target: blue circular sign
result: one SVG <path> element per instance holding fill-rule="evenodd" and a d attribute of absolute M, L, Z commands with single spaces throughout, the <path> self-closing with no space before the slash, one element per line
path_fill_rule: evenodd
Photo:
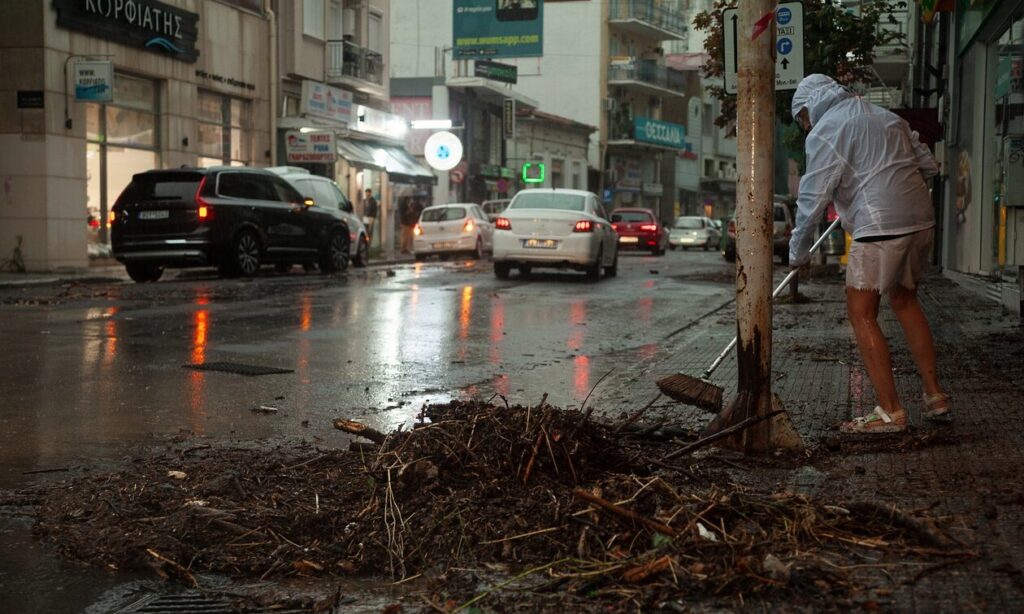
<path fill-rule="evenodd" d="M 787 38 L 780 38 L 777 43 L 777 51 L 782 55 L 788 55 L 793 49 L 793 44 L 791 39 Z"/>
<path fill-rule="evenodd" d="M 792 17 L 792 13 L 791 9 L 784 7 L 778 9 L 776 17 L 776 20 L 779 25 L 786 25 L 791 21 Z"/>
<path fill-rule="evenodd" d="M 436 154 L 438 158 L 444 160 L 448 158 L 451 154 L 450 149 L 445 145 L 440 145 L 437 149 Z"/>

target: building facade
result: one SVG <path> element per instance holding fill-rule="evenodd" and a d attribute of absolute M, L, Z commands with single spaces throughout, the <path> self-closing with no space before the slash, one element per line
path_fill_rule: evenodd
<path fill-rule="evenodd" d="M 266 165 L 272 162 L 273 82 L 271 70 L 272 27 L 261 0 L 137 0 L 133 2 L 57 0 L 0 0 L 0 69 L 7 77 L 0 86 L 0 173 L 5 191 L 0 199 L 0 261 L 11 261 L 15 248 L 28 271 L 86 267 L 89 254 L 105 254 L 107 213 L 134 173 L 156 168 L 217 164 Z"/>
<path fill-rule="evenodd" d="M 279 49 L 277 56 L 279 73 L 277 136 L 278 163 L 298 166 L 335 180 L 353 203 L 357 214 L 366 216 L 366 189 L 370 191 L 380 207 L 374 223 L 372 247 L 388 250 L 394 248 L 398 230 L 397 203 L 405 195 L 429 193 L 435 181 L 434 174 L 407 154 L 404 147 L 408 121 L 391 111 L 389 63 L 390 53 L 391 3 L 387 0 L 276 0 L 272 3 L 278 21 Z"/>

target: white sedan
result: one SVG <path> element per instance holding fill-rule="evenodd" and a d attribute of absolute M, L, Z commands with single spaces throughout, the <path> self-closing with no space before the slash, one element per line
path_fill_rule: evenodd
<path fill-rule="evenodd" d="M 485 250 L 490 251 L 492 243 L 493 227 L 479 206 L 473 203 L 464 203 L 431 206 L 423 210 L 419 220 L 413 230 L 413 250 L 416 260 L 422 260 L 433 254 L 437 254 L 444 258 L 452 254 L 468 254 L 477 259 L 482 259 Z"/>
<path fill-rule="evenodd" d="M 533 267 L 568 268 L 585 271 L 589 280 L 599 281 L 602 271 L 608 276 L 617 275 L 618 236 L 608 220 L 606 211 L 597 196 L 590 192 L 564 189 L 530 189 L 518 192 L 505 211 L 494 222 L 494 274 L 500 279 L 507 279 L 513 267 L 517 267 L 521 275 L 528 274 Z"/>

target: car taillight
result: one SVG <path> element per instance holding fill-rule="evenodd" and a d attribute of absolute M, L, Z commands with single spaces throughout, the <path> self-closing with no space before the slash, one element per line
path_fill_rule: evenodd
<path fill-rule="evenodd" d="M 735 234 L 736 230 L 736 228 L 735 221 L 729 221 L 727 229 L 729 233 L 734 234 Z"/>
<path fill-rule="evenodd" d="M 656 224 L 644 224 L 639 227 L 640 231 L 651 232 L 656 232 L 658 228 Z"/>
<path fill-rule="evenodd" d="M 500 230 L 511 230 L 511 223 L 509 219 L 502 217 L 498 217 L 495 221 L 495 229 Z"/>
<path fill-rule="evenodd" d="M 463 232 L 464 232 L 468 233 L 473 231 L 475 226 L 473 220 L 467 220 L 464 225 L 463 228 Z"/>
<path fill-rule="evenodd" d="M 594 228 L 593 223 L 589 220 L 580 220 L 576 222 L 574 228 L 574 232 L 592 232 Z"/>
<path fill-rule="evenodd" d="M 197 215 L 200 220 L 209 220 L 212 216 L 212 206 L 209 205 L 201 195 L 205 186 L 206 180 L 205 175 L 200 182 L 194 198 L 197 206 Z"/>
<path fill-rule="evenodd" d="M 417 223 L 414 227 L 413 230 L 413 234 L 416 236 L 420 236 L 423 234 L 423 230 L 420 224 Z"/>
<path fill-rule="evenodd" d="M 611 226 L 613 230 L 618 231 L 618 224 L 616 223 L 612 223 Z"/>

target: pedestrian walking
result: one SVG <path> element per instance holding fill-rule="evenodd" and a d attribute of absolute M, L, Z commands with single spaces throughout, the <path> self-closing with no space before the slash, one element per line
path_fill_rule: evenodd
<path fill-rule="evenodd" d="M 843 432 L 870 433 L 897 432 L 907 429 L 907 412 L 897 395 L 888 344 L 876 320 L 882 295 L 886 295 L 900 323 L 923 384 L 924 417 L 935 420 L 950 419 L 950 399 L 941 388 L 936 371 L 936 356 L 932 333 L 917 296 L 917 286 L 928 267 L 934 238 L 935 217 L 926 180 L 939 172 L 933 155 L 902 118 L 859 97 L 827 76 L 813 73 L 801 81 L 793 97 L 792 114 L 806 134 L 806 171 L 800 182 L 797 217 L 790 244 L 790 265 L 797 268 L 809 262 L 812 233 L 829 203 L 833 202 L 845 230 L 853 236 L 846 272 L 847 310 L 861 357 L 876 394 L 877 405 L 869 414 L 842 425 Z"/>
<path fill-rule="evenodd" d="M 413 250 L 413 230 L 418 220 L 419 216 L 412 198 L 407 195 L 400 200 L 399 213 L 401 228 L 401 245 L 400 252 L 403 254 L 411 254 Z"/>
<path fill-rule="evenodd" d="M 379 211 L 378 202 L 374 197 L 371 189 L 367 188 L 365 191 L 365 196 L 363 206 L 363 219 L 366 229 L 368 242 L 372 243 L 373 235 L 375 228 L 375 222 L 378 216 Z"/>

